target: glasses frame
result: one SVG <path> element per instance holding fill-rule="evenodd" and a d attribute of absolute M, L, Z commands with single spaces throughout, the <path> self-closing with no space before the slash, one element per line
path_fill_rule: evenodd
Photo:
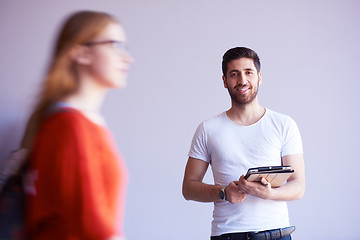
<path fill-rule="evenodd" d="M 84 45 L 90 47 L 96 45 L 111 44 L 114 49 L 125 51 L 128 51 L 128 48 L 125 42 L 114 40 L 104 40 L 102 41 L 93 41 L 85 43 Z"/>

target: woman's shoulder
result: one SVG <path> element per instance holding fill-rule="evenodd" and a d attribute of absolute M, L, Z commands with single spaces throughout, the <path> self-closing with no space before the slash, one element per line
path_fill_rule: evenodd
<path fill-rule="evenodd" d="M 78 110 L 69 108 L 61 108 L 63 109 L 59 109 L 53 110 L 47 114 L 46 119 L 45 117 L 45 122 L 52 122 L 54 123 L 59 122 L 64 123 L 79 124 L 83 122 L 85 120 L 81 113 Z"/>
<path fill-rule="evenodd" d="M 49 113 L 48 115 L 45 119 L 42 124 L 42 128 L 48 130 L 46 131 L 52 130 L 50 131 L 60 132 L 73 131 L 77 132 L 90 127 L 93 124 L 77 110 L 73 109 L 64 109 L 66 108 Z"/>

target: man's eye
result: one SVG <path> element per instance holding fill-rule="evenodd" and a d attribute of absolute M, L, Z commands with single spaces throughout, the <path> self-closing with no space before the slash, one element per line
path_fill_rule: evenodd
<path fill-rule="evenodd" d="M 233 73 L 229 76 L 232 77 L 236 77 L 240 74 L 237 73 Z"/>

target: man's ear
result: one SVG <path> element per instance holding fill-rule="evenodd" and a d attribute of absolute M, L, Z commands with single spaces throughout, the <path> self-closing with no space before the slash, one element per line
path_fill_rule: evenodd
<path fill-rule="evenodd" d="M 227 88 L 226 79 L 226 77 L 224 75 L 222 76 L 224 87 Z"/>
<path fill-rule="evenodd" d="M 258 74 L 259 83 L 259 87 L 262 83 L 262 75 L 260 71 Z"/>
<path fill-rule="evenodd" d="M 72 60 L 78 64 L 85 65 L 87 65 L 91 63 L 91 57 L 89 48 L 87 46 L 77 45 L 73 47 L 70 52 L 70 57 L 71 55 Z"/>

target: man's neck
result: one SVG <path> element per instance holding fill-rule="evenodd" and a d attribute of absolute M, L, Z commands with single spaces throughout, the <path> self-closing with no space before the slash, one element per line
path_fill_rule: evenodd
<path fill-rule="evenodd" d="M 258 104 L 259 103 L 255 100 L 251 103 L 242 105 L 238 105 L 232 104 L 232 106 L 226 113 L 230 120 L 239 125 L 246 126 L 248 126 L 254 124 L 260 120 L 264 115 L 266 110 L 265 109 L 265 108 Z"/>

